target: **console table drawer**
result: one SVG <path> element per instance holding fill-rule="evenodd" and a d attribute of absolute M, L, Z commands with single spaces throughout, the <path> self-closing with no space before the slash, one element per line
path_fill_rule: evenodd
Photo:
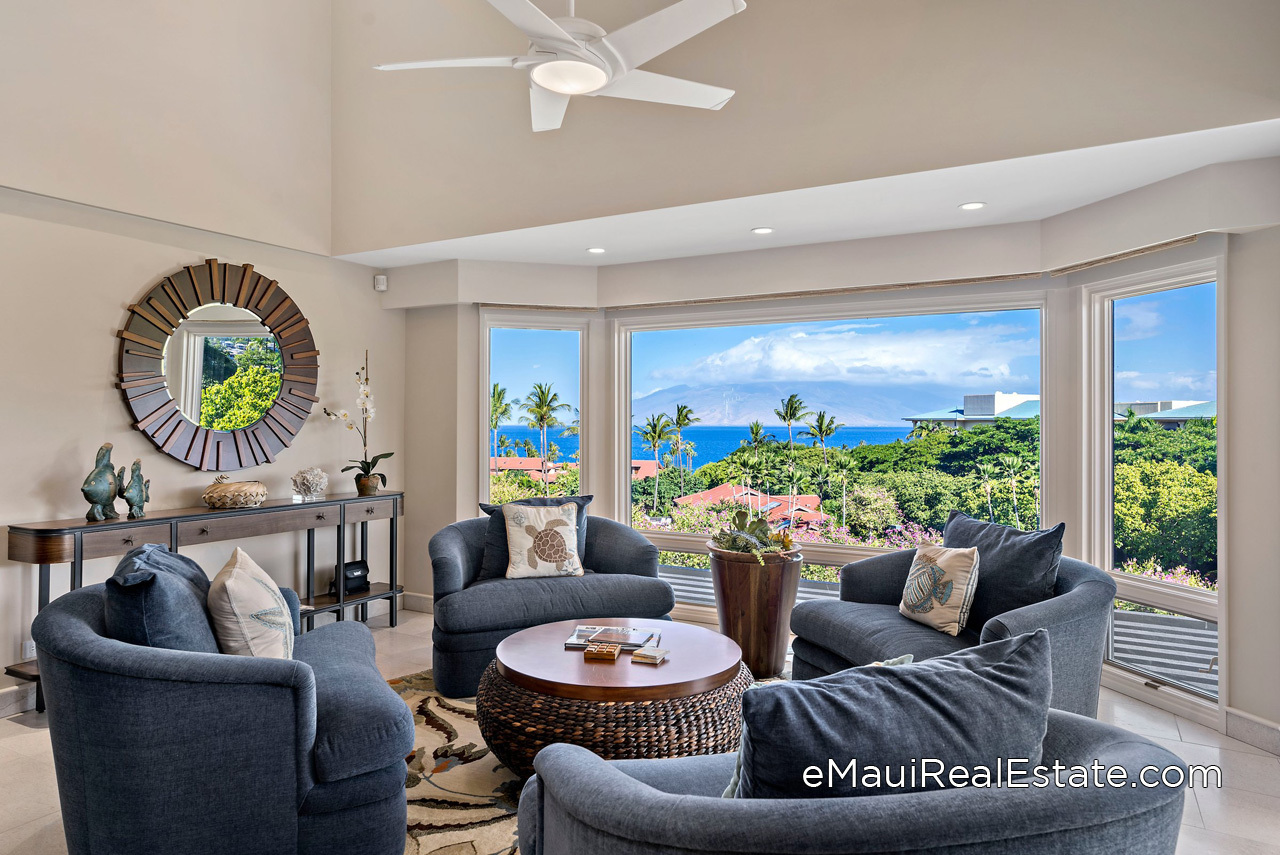
<path fill-rule="evenodd" d="M 167 524 L 159 523 L 103 531 L 85 532 L 82 536 L 83 559 L 87 559 L 122 555 L 134 548 L 146 544 L 157 544 L 170 545 L 170 529 Z"/>
<path fill-rule="evenodd" d="M 328 506 L 267 513 L 251 513 L 179 522 L 178 542 L 180 546 L 223 541 L 315 528 L 338 526 L 342 510 L 336 506 Z"/>
<path fill-rule="evenodd" d="M 394 503 L 392 499 L 377 499 L 364 502 L 356 502 L 348 504 L 345 511 L 345 522 L 350 523 L 387 519 L 391 519 Z"/>

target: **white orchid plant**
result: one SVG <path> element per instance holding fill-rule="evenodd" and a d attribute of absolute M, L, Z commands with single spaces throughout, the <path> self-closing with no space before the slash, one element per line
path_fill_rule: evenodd
<path fill-rule="evenodd" d="M 377 476 L 384 488 L 387 482 L 385 474 L 374 471 L 380 461 L 393 456 L 393 452 L 380 453 L 370 458 L 368 451 L 368 440 L 369 424 L 374 418 L 376 412 L 370 386 L 368 366 L 368 350 L 366 354 L 364 367 L 356 372 L 358 391 L 356 402 L 358 417 L 354 419 L 349 411 L 344 409 L 332 411 L 326 407 L 323 411 L 330 421 L 343 421 L 347 430 L 356 431 L 361 438 L 363 454 L 360 460 L 349 460 L 352 465 L 342 468 L 342 473 L 356 469 L 366 476 Z"/>

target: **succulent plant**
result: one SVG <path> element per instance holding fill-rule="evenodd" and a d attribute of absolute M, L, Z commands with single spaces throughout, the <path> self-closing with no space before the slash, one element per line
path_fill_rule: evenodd
<path fill-rule="evenodd" d="M 720 549 L 731 552 L 749 553 L 756 557 L 757 561 L 764 564 L 764 554 L 788 552 L 794 547 L 790 534 L 786 530 L 772 531 L 764 515 L 754 515 L 745 508 L 737 511 L 731 519 L 729 527 L 721 528 L 712 538 L 712 543 Z"/>

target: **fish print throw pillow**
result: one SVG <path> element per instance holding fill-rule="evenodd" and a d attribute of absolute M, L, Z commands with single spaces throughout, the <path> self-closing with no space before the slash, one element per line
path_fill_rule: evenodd
<path fill-rule="evenodd" d="M 923 544 L 918 547 L 908 575 L 899 609 L 902 615 L 955 637 L 966 624 L 978 582 L 979 556 L 977 548 L 950 548 L 929 544 Z"/>

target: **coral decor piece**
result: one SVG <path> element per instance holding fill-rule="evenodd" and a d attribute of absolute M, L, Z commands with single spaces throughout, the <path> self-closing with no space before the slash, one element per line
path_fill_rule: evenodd
<path fill-rule="evenodd" d="M 111 459 L 112 443 L 108 442 L 102 445 L 97 453 L 94 468 L 86 478 L 81 488 L 83 496 L 91 504 L 86 516 L 87 521 L 100 521 L 110 519 L 117 519 L 119 515 L 114 505 L 114 501 L 118 494 L 123 476 L 123 468 L 117 473 L 113 467 Z"/>
<path fill-rule="evenodd" d="M 292 476 L 291 482 L 295 496 L 295 501 L 313 501 L 325 495 L 328 487 L 328 474 L 318 467 L 310 467 L 299 471 Z"/>
<path fill-rule="evenodd" d="M 384 488 L 387 482 L 385 474 L 374 471 L 380 461 L 393 456 L 393 452 L 380 453 L 370 459 L 368 449 L 368 439 L 369 423 L 374 419 L 375 409 L 371 392 L 368 365 L 368 351 L 366 350 L 365 363 L 363 369 L 356 372 L 358 387 L 357 405 L 360 415 L 358 420 L 352 418 L 347 410 L 332 411 L 324 407 L 324 412 L 331 421 L 342 420 L 348 430 L 356 431 L 361 438 L 363 454 L 360 460 L 350 459 L 351 466 L 342 467 L 342 472 L 359 469 L 355 479 L 358 494 L 362 496 L 376 495 L 379 481 Z"/>

